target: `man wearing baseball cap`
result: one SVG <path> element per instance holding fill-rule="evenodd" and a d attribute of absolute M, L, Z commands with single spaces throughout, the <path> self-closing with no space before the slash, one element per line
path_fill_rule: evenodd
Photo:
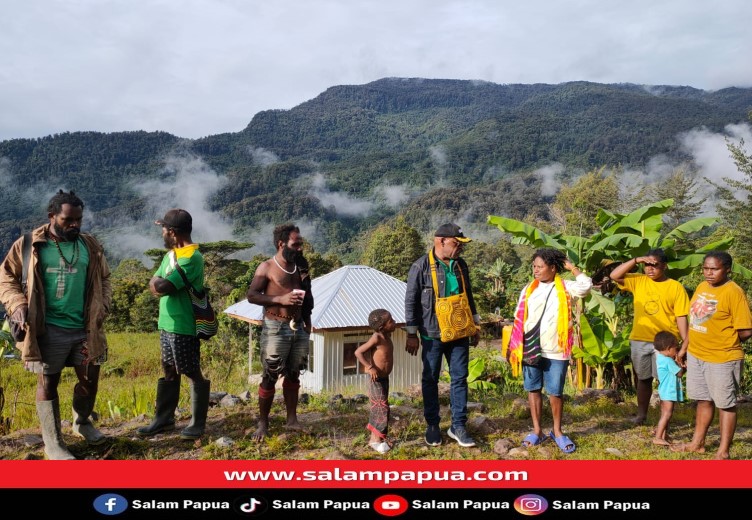
<path fill-rule="evenodd" d="M 447 223 L 440 226 L 434 234 L 433 249 L 414 262 L 409 270 L 405 300 L 406 328 L 407 333 L 406 350 L 412 355 L 417 355 L 418 349 L 422 344 L 422 390 L 424 406 L 424 416 L 427 423 L 425 442 L 430 446 L 441 445 L 440 414 L 438 384 L 442 366 L 442 359 L 446 359 L 450 376 L 450 391 L 451 425 L 447 432 L 448 436 L 456 441 L 463 447 L 475 447 L 475 442 L 466 430 L 467 414 L 469 351 L 470 346 L 478 344 L 479 334 L 446 342 L 441 341 L 441 333 L 435 309 L 435 293 L 441 298 L 461 293 L 464 289 L 476 326 L 480 321 L 473 298 L 467 263 L 460 257 L 465 245 L 472 240 L 465 236 L 461 227 L 453 223 Z M 433 284 L 432 267 L 435 267 L 438 289 L 434 290 Z M 424 293 L 431 296 L 424 299 Z"/>
<path fill-rule="evenodd" d="M 156 407 L 154 418 L 148 426 L 138 428 L 137 433 L 143 437 L 149 437 L 161 432 L 175 429 L 175 412 L 178 402 L 182 373 L 191 380 L 191 404 L 192 418 L 189 425 L 181 431 L 181 438 L 191 440 L 199 439 L 204 434 L 209 403 L 210 381 L 203 378 L 200 362 L 200 341 L 196 334 L 195 318 L 191 301 L 184 278 L 198 291 L 204 291 L 204 259 L 198 248 L 198 244 L 191 242 L 192 217 L 186 210 L 177 208 L 167 211 L 162 219 L 156 220 L 155 224 L 162 226 L 162 235 L 167 253 L 149 284 L 150 292 L 160 299 L 158 326 L 160 333 L 161 359 L 164 375 L 157 383 Z"/>

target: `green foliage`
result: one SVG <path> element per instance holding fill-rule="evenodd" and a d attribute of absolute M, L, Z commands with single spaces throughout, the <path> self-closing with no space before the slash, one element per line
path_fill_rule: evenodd
<path fill-rule="evenodd" d="M 323 254 L 355 239 L 399 212 L 387 204 L 377 187 L 400 186 L 415 198 L 399 211 L 421 234 L 440 213 L 477 221 L 504 208 L 505 215 L 516 219 L 547 216 L 548 197 L 541 197 L 539 180 L 527 173 L 556 161 L 571 170 L 590 170 L 604 164 L 642 165 L 659 154 L 673 160 L 685 160 L 676 135 L 700 126 L 716 132 L 745 118 L 752 101 L 752 89 L 725 89 L 711 93 L 686 87 L 661 87 L 660 93 L 629 84 L 608 85 L 580 82 L 551 85 L 501 85 L 471 81 L 386 78 L 364 85 L 335 86 L 290 110 L 270 110 L 255 114 L 245 130 L 189 140 L 161 132 L 68 132 L 36 139 L 14 139 L 0 142 L 0 151 L 9 180 L 0 214 L 0 251 L 6 251 L 13 240 L 44 216 L 43 201 L 27 199 L 27 192 L 40 192 L 37 186 L 58 185 L 63 178 L 98 216 L 92 230 L 96 233 L 122 221 L 122 215 L 139 217 L 149 208 L 147 198 L 134 187 L 152 180 L 174 180 L 175 168 L 165 168 L 165 157 L 184 157 L 203 161 L 228 182 L 208 199 L 209 209 L 223 214 L 242 233 L 268 222 L 301 221 L 317 227 L 316 249 Z M 311 188 L 314 174 L 320 173 L 328 190 L 376 204 L 371 215 L 346 215 Z M 254 149 L 275 157 L 268 164 L 255 160 Z M 346 257 L 338 251 L 347 264 L 357 261 L 361 251 Z"/>
<path fill-rule="evenodd" d="M 145 268 L 140 261 L 133 259 L 125 259 L 111 273 L 112 295 L 112 302 L 106 322 L 107 330 L 118 331 L 134 331 L 155 330 L 149 327 L 140 327 L 137 322 L 132 322 L 132 314 L 138 302 L 142 304 L 152 297 L 148 289 L 148 283 L 152 273 Z M 154 309 L 150 304 L 149 308 Z"/>
<path fill-rule="evenodd" d="M 425 253 L 425 248 L 420 234 L 413 228 L 407 224 L 403 217 L 398 217 L 395 221 L 378 226 L 370 235 L 362 259 L 362 263 L 374 268 L 401 280 L 406 280 L 411 264 Z"/>
<path fill-rule="evenodd" d="M 718 219 L 712 218 L 698 218 L 681 224 L 666 234 L 662 232 L 662 215 L 674 204 L 670 198 L 638 208 L 625 215 L 599 209 L 596 218 L 598 231 L 588 237 L 548 234 L 523 222 L 499 216 L 488 216 L 488 223 L 497 227 L 503 232 L 511 234 L 513 243 L 524 244 L 535 248 L 549 247 L 564 251 L 570 260 L 586 272 L 593 273 L 602 269 L 604 265 L 644 255 L 648 250 L 660 247 L 665 251 L 669 259 L 669 277 L 678 278 L 695 271 L 701 264 L 705 252 L 712 249 L 726 249 L 732 244 L 732 239 L 722 239 L 703 246 L 697 250 L 689 249 L 693 244 L 688 238 L 713 226 Z M 580 328 L 580 339 L 573 351 L 573 356 L 582 360 L 597 371 L 596 385 L 602 385 L 605 365 L 618 363 L 629 354 L 627 338 L 627 327 L 619 325 L 615 307 L 609 298 L 610 294 L 601 294 L 595 290 L 585 299 L 586 309 L 584 313 L 575 312 L 575 319 Z M 745 277 L 751 272 L 734 263 L 734 270 Z"/>
<path fill-rule="evenodd" d="M 734 264 L 739 263 L 752 266 L 752 155 L 745 152 L 744 141 L 740 140 L 738 145 L 727 141 L 727 146 L 742 178 L 738 179 L 723 177 L 724 185 L 710 181 L 717 189 L 721 202 L 718 206 L 719 215 L 727 228 L 733 231 L 736 238 L 732 251 L 735 260 Z"/>
<path fill-rule="evenodd" d="M 554 212 L 561 215 L 564 224 L 563 232 L 570 235 L 585 236 L 594 233 L 597 229 L 595 218 L 600 208 L 606 208 L 619 209 L 622 203 L 620 198 L 619 187 L 615 173 L 604 175 L 605 166 L 580 176 L 571 186 L 562 186 L 553 205 Z"/>

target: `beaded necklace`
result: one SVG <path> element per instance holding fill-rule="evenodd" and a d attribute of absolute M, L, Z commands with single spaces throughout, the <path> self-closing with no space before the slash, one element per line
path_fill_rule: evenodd
<path fill-rule="evenodd" d="M 60 256 L 69 270 L 75 266 L 77 262 L 80 257 L 79 251 L 78 236 L 73 244 L 73 251 L 72 256 L 70 261 L 66 258 L 59 244 L 59 242 L 56 236 L 49 232 L 49 229 L 45 230 L 46 238 L 53 241 L 55 245 Z"/>
<path fill-rule="evenodd" d="M 284 272 L 289 275 L 294 275 L 297 270 L 297 263 L 295 266 L 293 270 L 292 271 L 288 271 L 282 267 L 276 258 L 276 255 L 272 257 L 274 261 L 278 268 Z"/>

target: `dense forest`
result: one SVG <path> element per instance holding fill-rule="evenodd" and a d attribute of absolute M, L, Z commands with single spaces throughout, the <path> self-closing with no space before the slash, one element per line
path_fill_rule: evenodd
<path fill-rule="evenodd" d="M 73 189 L 85 200 L 94 231 L 106 236 L 109 228 L 123 221 L 148 223 L 155 207 L 145 186 L 150 182 L 178 182 L 182 166 L 175 162 L 176 157 L 226 181 L 215 188 L 197 181 L 193 190 L 204 194 L 206 210 L 219 214 L 232 223 L 237 240 L 247 239 L 249 233 L 285 221 L 307 224 L 317 232 L 309 237 L 317 252 L 339 254 L 346 262 L 357 260 L 365 247 L 363 236 L 383 222 L 400 214 L 421 233 L 426 233 L 441 220 L 450 219 L 482 223 L 488 214 L 546 218 L 545 205 L 552 203 L 552 196 L 540 192 L 539 179 L 529 173 L 554 162 L 563 165 L 563 175 L 575 176 L 599 167 L 640 166 L 659 155 L 678 164 L 686 158 L 676 135 L 698 128 L 720 133 L 727 124 L 746 122 L 752 103 L 752 89 L 732 88 L 711 92 L 685 87 L 576 82 L 559 84 L 497 84 L 473 81 L 388 78 L 363 85 L 333 86 L 315 98 L 289 110 L 270 110 L 257 113 L 244 130 L 191 140 L 161 132 L 72 132 L 32 139 L 14 139 L 0 142 L 0 177 L 7 197 L 0 209 L 0 253 L 4 255 L 12 240 L 44 219 L 46 199 L 57 188 Z M 362 206 L 348 209 L 343 201 L 360 201 Z M 389 188 L 399 195 L 397 203 L 389 198 Z M 187 205 L 187 201 L 173 200 L 169 206 Z"/>

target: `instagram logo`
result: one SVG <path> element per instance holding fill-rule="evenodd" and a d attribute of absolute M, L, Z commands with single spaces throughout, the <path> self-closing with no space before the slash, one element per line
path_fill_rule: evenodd
<path fill-rule="evenodd" d="M 524 515 L 532 516 L 540 514 L 546 511 L 548 507 L 548 501 L 542 496 L 534 494 L 528 494 L 518 497 L 514 502 L 514 506 L 516 511 Z"/>

